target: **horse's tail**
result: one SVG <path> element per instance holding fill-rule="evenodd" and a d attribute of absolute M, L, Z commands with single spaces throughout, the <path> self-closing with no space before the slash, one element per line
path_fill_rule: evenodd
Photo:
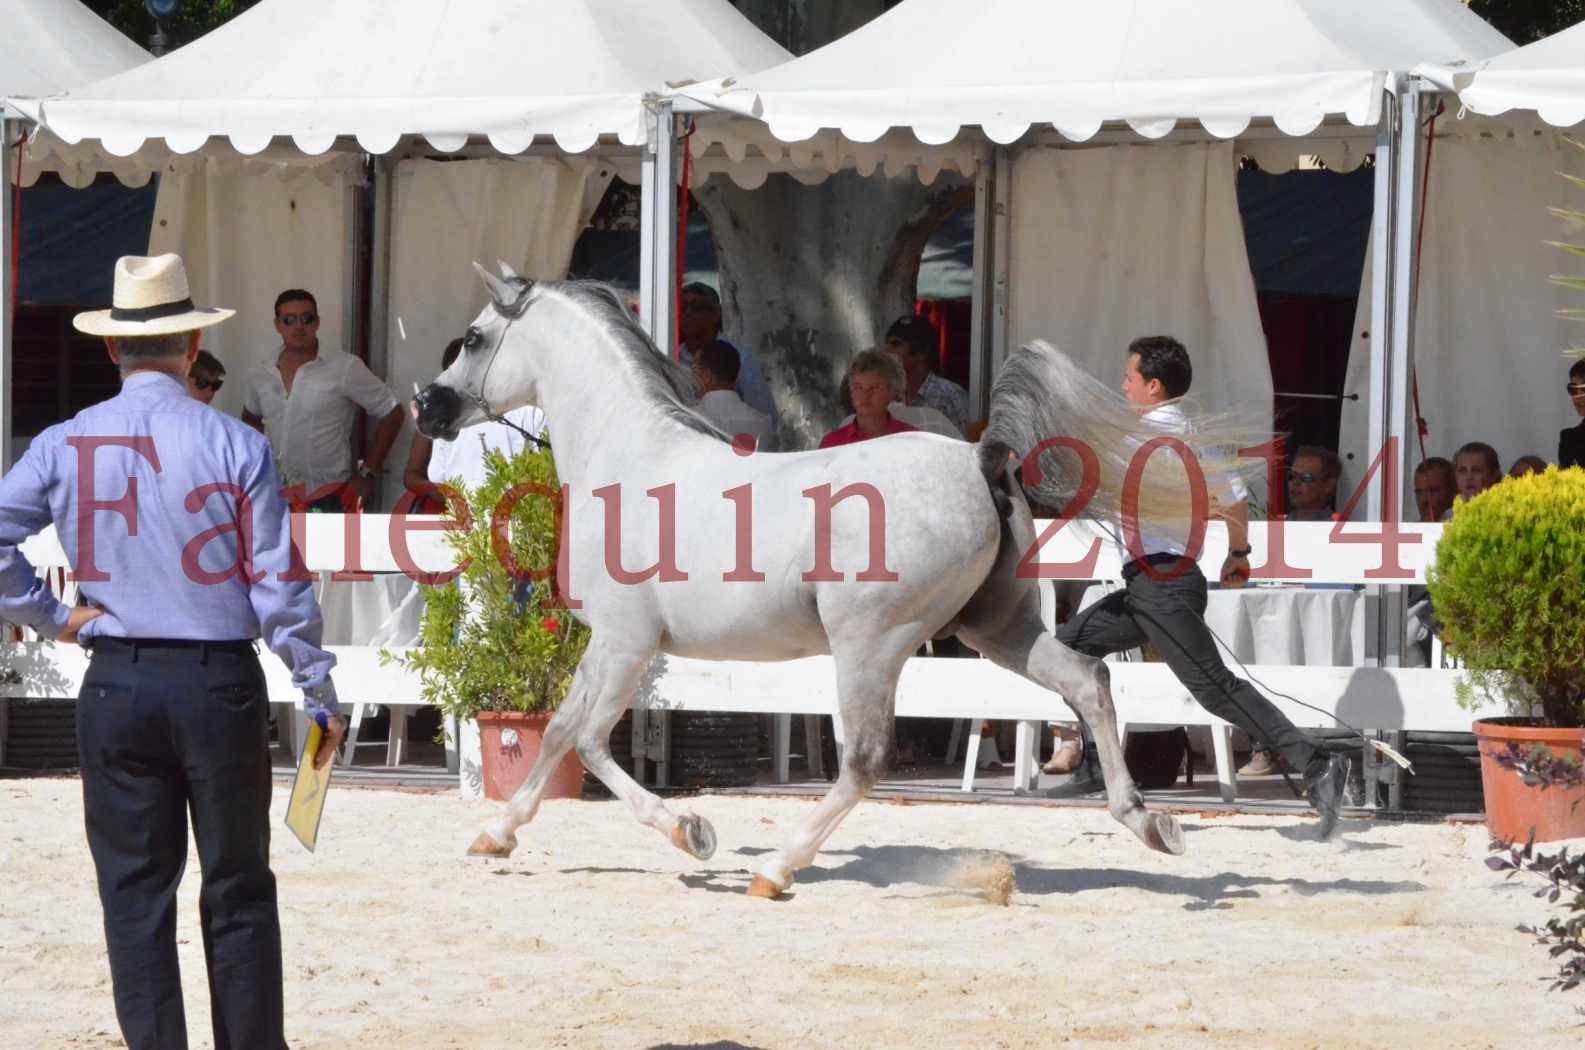
<path fill-rule="evenodd" d="M 1184 524 L 1193 512 L 1195 494 L 1178 457 L 1165 450 L 1155 452 L 1132 484 L 1127 479 L 1134 455 L 1151 437 L 1176 436 L 1191 441 L 1210 494 L 1222 493 L 1233 478 L 1259 470 L 1259 462 L 1241 461 L 1230 451 L 1262 440 L 1261 431 L 1227 416 L 1191 416 L 1188 433 L 1173 434 L 1143 420 L 1126 398 L 1080 369 L 1067 355 L 1041 340 L 1023 346 L 1009 356 L 993 387 L 988 425 L 979 444 L 980 467 L 995 497 L 1004 483 L 1009 455 L 1021 464 L 1041 444 L 1057 437 L 1071 443 L 1048 447 L 1019 473 L 1024 494 L 1039 514 L 1121 519 L 1125 513 L 1143 523 Z M 1094 491 L 1080 508 L 1067 506 L 1093 484 Z"/>

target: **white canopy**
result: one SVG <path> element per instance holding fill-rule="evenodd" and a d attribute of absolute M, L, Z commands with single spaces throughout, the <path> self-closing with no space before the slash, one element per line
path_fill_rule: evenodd
<path fill-rule="evenodd" d="M 1193 3 L 1176 0 L 981 0 L 967 10 L 960 0 L 908 0 L 824 48 L 765 72 L 683 91 L 706 104 L 758 117 L 783 141 L 801 141 L 828 127 L 855 141 L 871 142 L 893 127 L 910 127 L 923 143 L 948 143 L 964 126 L 979 125 L 994 142 L 1012 142 L 1035 125 L 1050 124 L 1071 140 L 1087 140 L 1107 121 L 1123 120 L 1145 137 L 1163 137 L 1181 120 L 1198 120 L 1216 137 L 1236 137 L 1255 119 L 1268 118 L 1289 135 L 1309 134 L 1329 115 L 1340 114 L 1356 125 L 1376 124 L 1385 74 L 1424 63 L 1482 59 L 1509 49 L 1513 44 L 1456 0 L 1229 0 Z"/>
<path fill-rule="evenodd" d="M 1427 64 L 1414 71 L 1446 89 L 1457 91 L 1462 105 L 1482 115 L 1498 115 L 1513 110 L 1534 110 L 1550 125 L 1568 127 L 1585 120 L 1585 22 L 1548 38 L 1508 52 L 1472 68 L 1445 64 Z"/>
<path fill-rule="evenodd" d="M 390 151 L 404 135 L 422 134 L 438 150 L 458 150 L 470 135 L 484 135 L 502 153 L 521 153 L 539 136 L 551 136 L 563 151 L 583 151 L 607 134 L 634 145 L 644 138 L 643 96 L 682 82 L 768 68 L 790 56 L 723 0 L 493 0 L 489 3 L 436 3 L 430 0 L 265 0 L 215 31 L 151 64 L 73 91 L 71 97 L 13 104 L 69 143 L 96 138 L 114 155 L 130 155 L 150 139 L 162 138 L 174 153 L 195 152 L 211 137 L 226 136 L 238 152 L 255 155 L 276 136 L 288 136 L 307 154 L 325 153 L 339 136 L 353 136 L 366 152 Z"/>
<path fill-rule="evenodd" d="M 0 97 L 40 98 L 108 77 L 149 61 L 152 56 L 76 0 L 0 0 Z"/>

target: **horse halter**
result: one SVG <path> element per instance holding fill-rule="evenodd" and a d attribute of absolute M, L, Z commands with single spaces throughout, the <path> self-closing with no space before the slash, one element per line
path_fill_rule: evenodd
<path fill-rule="evenodd" d="M 476 390 L 464 388 L 462 393 L 476 404 L 488 421 L 499 423 L 517 432 L 541 450 L 551 449 L 550 443 L 528 431 L 494 410 L 483 396 L 488 378 L 508 332 L 525 311 L 527 306 L 526 298 L 509 312 L 502 310 L 500 303 L 495 303 L 497 312 L 506 318 L 507 322 L 494 348 Z M 464 349 L 467 350 L 467 339 L 479 331 L 471 325 L 464 341 Z"/>

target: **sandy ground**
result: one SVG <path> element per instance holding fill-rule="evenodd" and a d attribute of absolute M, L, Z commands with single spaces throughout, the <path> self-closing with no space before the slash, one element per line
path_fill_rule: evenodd
<path fill-rule="evenodd" d="M 787 900 L 767 903 L 741 895 L 753 860 L 812 810 L 808 800 L 704 797 L 672 803 L 707 815 L 720 835 L 720 852 L 706 864 L 679 854 L 613 802 L 548 803 L 509 862 L 467 860 L 461 853 L 492 806 L 439 795 L 341 788 L 331 796 L 317 855 L 306 854 L 282 827 L 274 840 L 284 928 L 289 1037 L 298 1050 L 521 1047 L 1045 1047 L 1063 1045 L 1298 1047 L 1577 1047 L 1585 1043 L 1584 995 L 1546 992 L 1547 956 L 1513 926 L 1543 917 L 1546 905 L 1484 869 L 1481 827 L 1348 823 L 1339 842 L 1314 844 L 1303 820 L 1238 816 L 1186 820 L 1187 856 L 1152 855 L 1099 810 L 1022 806 L 865 803 L 849 818 Z M 0 1044 L 19 1048 L 120 1046 L 75 780 L 0 780 Z M 193 1046 L 211 1046 L 196 905 L 196 860 L 183 883 L 180 941 Z M 1017 885 L 1006 907 L 990 902 L 1009 863 Z M 338 901 L 327 913 L 315 908 L 328 892 Z"/>

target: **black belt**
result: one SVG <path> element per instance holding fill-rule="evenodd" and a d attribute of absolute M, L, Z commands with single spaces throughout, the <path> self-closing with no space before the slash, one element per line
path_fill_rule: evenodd
<path fill-rule="evenodd" d="M 83 643 L 93 654 L 127 655 L 135 662 L 142 653 L 191 653 L 204 663 L 211 654 L 257 655 L 256 643 L 250 640 L 208 640 L 141 638 L 130 638 L 115 636 L 92 636 Z"/>
<path fill-rule="evenodd" d="M 1169 566 L 1175 567 L 1187 559 L 1191 568 L 1197 567 L 1193 559 L 1188 559 L 1183 555 L 1162 552 L 1131 560 L 1123 565 L 1122 572 L 1124 580 L 1130 580 L 1141 573 L 1147 565 L 1152 567 Z"/>

